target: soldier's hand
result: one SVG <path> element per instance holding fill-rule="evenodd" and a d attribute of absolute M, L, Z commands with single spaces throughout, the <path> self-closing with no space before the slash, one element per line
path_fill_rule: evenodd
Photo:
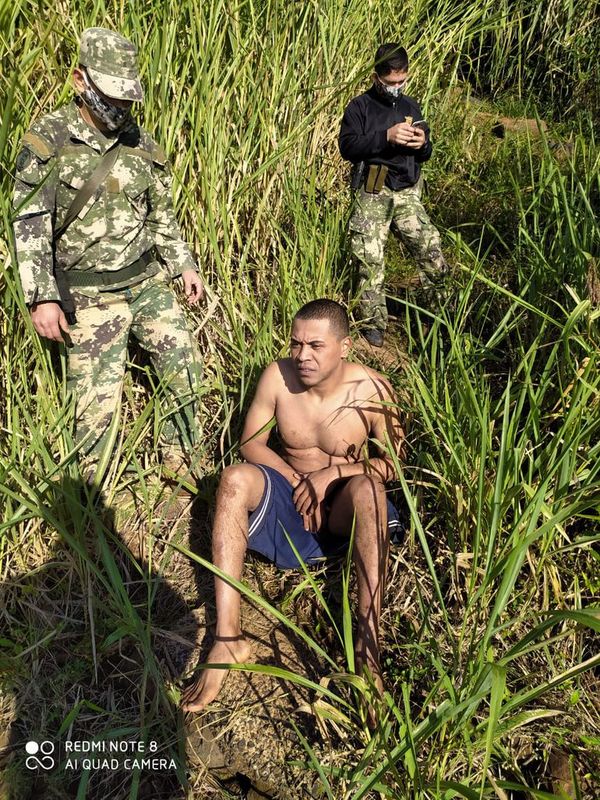
<path fill-rule="evenodd" d="M 55 302 L 44 302 L 31 305 L 30 311 L 33 324 L 36 331 L 40 336 L 60 342 L 64 341 L 63 332 L 69 334 L 69 327 L 64 313 L 60 305 Z"/>
<path fill-rule="evenodd" d="M 406 122 L 397 123 L 387 130 L 387 139 L 390 143 L 399 145 L 414 146 L 410 144 L 412 142 L 418 129 L 419 128 L 414 128 Z M 422 143 L 418 145 L 420 147 Z"/>
<path fill-rule="evenodd" d="M 194 305 L 198 304 L 204 294 L 204 288 L 201 280 L 197 273 L 193 270 L 187 270 L 182 273 L 183 288 L 186 298 L 190 305 Z"/>
<path fill-rule="evenodd" d="M 406 143 L 406 146 L 413 149 L 419 149 L 425 144 L 426 140 L 426 135 L 424 130 L 419 127 L 412 127 L 413 133 L 414 135 L 411 141 Z"/>

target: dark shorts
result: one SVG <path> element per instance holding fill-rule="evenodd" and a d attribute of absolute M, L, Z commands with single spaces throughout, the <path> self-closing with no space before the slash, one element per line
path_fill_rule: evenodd
<path fill-rule="evenodd" d="M 305 531 L 302 517 L 295 508 L 293 501 L 293 488 L 283 476 L 273 468 L 263 465 L 255 465 L 263 472 L 265 479 L 265 488 L 260 503 L 250 516 L 249 527 L 248 549 L 261 554 L 281 568 L 286 569 L 299 568 L 299 562 L 289 542 L 288 536 L 299 555 L 306 564 L 313 564 L 332 556 L 338 555 L 347 548 L 348 541 L 327 533 L 326 529 L 317 533 Z M 388 500 L 387 504 L 388 520 L 388 533 L 392 538 L 402 526 L 398 512 L 394 505 Z"/>

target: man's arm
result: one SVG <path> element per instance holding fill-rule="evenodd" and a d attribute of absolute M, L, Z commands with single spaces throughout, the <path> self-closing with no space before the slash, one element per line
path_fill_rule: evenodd
<path fill-rule="evenodd" d="M 65 315 L 60 304 L 60 296 L 54 275 L 53 234 L 53 222 L 56 186 L 56 160 L 53 143 L 41 133 L 31 130 L 25 136 L 15 166 L 15 181 L 13 199 L 14 218 L 13 229 L 18 268 L 25 301 L 29 307 L 34 328 L 40 336 L 63 342 L 63 333 L 69 330 Z"/>
<path fill-rule="evenodd" d="M 13 201 L 14 216 L 13 227 L 18 265 L 25 301 L 28 305 L 45 302 L 60 302 L 60 297 L 53 273 L 54 264 L 52 242 L 56 184 L 56 162 L 52 143 L 40 134 L 30 131 L 23 137 L 23 145 L 16 162 Z"/>
<path fill-rule="evenodd" d="M 241 439 L 240 453 L 245 460 L 254 464 L 263 464 L 277 470 L 293 485 L 298 482 L 293 469 L 277 454 L 267 445 L 276 409 L 277 388 L 282 379 L 278 363 L 273 361 L 264 371 L 258 383 L 253 401 L 247 413 Z"/>
<path fill-rule="evenodd" d="M 382 152 L 387 147 L 387 129 L 375 130 L 364 132 L 364 116 L 359 103 L 357 99 L 348 105 L 343 117 L 338 141 L 340 152 L 343 158 L 354 163 L 370 158 Z"/>
<path fill-rule="evenodd" d="M 368 444 L 365 442 L 365 457 L 354 464 L 340 465 L 341 473 L 340 477 L 345 478 L 355 475 L 367 474 L 379 478 L 384 484 L 398 477 L 394 459 L 389 451 L 393 453 L 397 462 L 400 460 L 404 441 L 404 433 L 397 398 L 389 382 L 379 375 L 374 379 L 375 389 L 375 394 L 371 399 L 373 404 L 369 409 L 369 415 L 371 422 L 369 437 L 374 444 L 378 454 L 375 458 L 370 458 L 368 454 Z"/>
<path fill-rule="evenodd" d="M 419 163 L 424 163 L 431 157 L 432 151 L 432 144 L 429 138 L 428 129 L 426 131 L 422 131 L 421 134 L 416 134 L 417 143 L 422 133 L 424 140 L 420 147 L 415 151 L 415 160 Z"/>
<path fill-rule="evenodd" d="M 156 246 L 172 279 L 182 275 L 186 296 L 191 304 L 197 303 L 203 295 L 203 284 L 197 273 L 197 268 L 187 243 L 183 240 L 175 214 L 172 201 L 172 180 L 170 168 L 163 150 L 157 145 L 153 143 L 153 181 L 150 187 L 150 211 L 146 223 L 154 235 Z"/>
<path fill-rule="evenodd" d="M 418 163 L 423 163 L 430 159 L 432 152 L 432 143 L 430 137 L 430 127 L 425 121 L 423 125 L 415 128 L 415 145 L 416 147 L 414 155 L 415 159 Z M 413 119 L 415 121 L 423 119 L 423 113 L 420 107 L 415 102 L 415 109 Z"/>

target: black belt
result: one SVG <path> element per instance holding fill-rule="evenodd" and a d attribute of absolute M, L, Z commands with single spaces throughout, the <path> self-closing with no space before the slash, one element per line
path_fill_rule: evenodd
<path fill-rule="evenodd" d="M 122 283 L 129 280 L 137 277 L 145 272 L 148 265 L 154 261 L 158 261 L 158 253 L 157 248 L 153 247 L 131 264 L 121 269 L 114 271 L 96 272 L 73 269 L 64 271 L 64 275 L 70 287 L 109 286 Z"/>

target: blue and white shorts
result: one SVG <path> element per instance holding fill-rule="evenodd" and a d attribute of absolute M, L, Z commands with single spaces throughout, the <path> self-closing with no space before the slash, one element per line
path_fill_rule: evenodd
<path fill-rule="evenodd" d="M 265 487 L 260 503 L 250 516 L 249 527 L 248 549 L 261 554 L 282 569 L 299 568 L 299 561 L 290 544 L 290 539 L 301 558 L 307 564 L 313 564 L 332 556 L 338 555 L 348 546 L 348 541 L 327 533 L 326 526 L 318 532 L 309 532 L 305 530 L 302 516 L 295 508 L 293 500 L 293 486 L 276 470 L 266 465 L 255 465 L 264 473 Z M 388 520 L 388 534 L 395 540 L 403 528 L 398 512 L 394 505 L 388 500 L 387 504 Z"/>

